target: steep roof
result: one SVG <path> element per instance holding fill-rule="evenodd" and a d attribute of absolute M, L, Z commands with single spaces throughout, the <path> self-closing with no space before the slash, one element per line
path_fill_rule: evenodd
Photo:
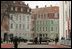
<path fill-rule="evenodd" d="M 59 12 L 59 7 L 58 6 L 54 6 L 52 7 L 48 7 L 40 8 L 32 9 L 32 13 L 34 14 L 38 14 L 49 13 L 54 13 Z"/>

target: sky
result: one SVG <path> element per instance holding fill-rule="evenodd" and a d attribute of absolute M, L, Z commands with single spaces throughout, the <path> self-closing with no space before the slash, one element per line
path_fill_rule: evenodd
<path fill-rule="evenodd" d="M 44 7 L 45 7 L 45 4 L 48 8 L 50 5 L 57 6 L 59 6 L 59 1 L 22 1 L 26 3 L 24 4 L 28 4 L 30 8 L 34 9 L 35 8 L 36 8 L 37 4 L 39 8 Z"/>

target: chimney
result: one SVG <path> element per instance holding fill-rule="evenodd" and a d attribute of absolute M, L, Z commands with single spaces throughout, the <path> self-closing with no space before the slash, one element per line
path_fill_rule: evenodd
<path fill-rule="evenodd" d="M 35 7 L 38 8 L 38 6 Z"/>
<path fill-rule="evenodd" d="M 46 8 L 46 5 L 45 6 Z"/>
<path fill-rule="evenodd" d="M 28 7 L 28 4 L 27 5 Z"/>

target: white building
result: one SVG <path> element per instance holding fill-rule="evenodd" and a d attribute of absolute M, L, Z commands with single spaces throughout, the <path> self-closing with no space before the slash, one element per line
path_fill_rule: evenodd
<path fill-rule="evenodd" d="M 30 27 L 30 22 L 31 22 L 31 15 L 28 15 L 28 14 L 20 14 L 20 13 L 14 13 L 13 15 L 11 12 L 10 17 L 12 17 L 14 21 L 14 22 L 11 19 L 9 23 L 10 33 L 13 33 L 14 34 L 14 36 L 23 37 L 23 38 L 26 38 L 26 36 L 29 36 L 28 34 L 29 34 L 30 30 L 31 27 Z M 24 37 L 25 36 L 25 37 Z"/>
<path fill-rule="evenodd" d="M 71 1 L 60 1 L 59 12 L 59 21 L 60 19 L 59 23 L 60 27 L 59 28 L 60 32 L 59 30 L 60 35 L 59 37 L 60 41 L 63 36 L 66 40 L 70 35 L 69 31 L 68 27 L 69 29 L 68 24 L 68 20 L 69 20 L 71 24 Z"/>
<path fill-rule="evenodd" d="M 28 7 L 28 5 L 23 4 L 23 2 L 20 1 L 15 1 L 14 3 L 15 3 L 16 6 L 12 5 L 10 9 L 11 9 L 11 12 L 9 13 L 9 16 L 10 16 L 11 20 L 9 20 L 9 31 L 10 33 L 9 34 L 13 34 L 14 36 L 21 37 L 25 39 L 30 39 L 31 38 L 31 14 L 30 14 L 30 8 Z M 22 3 L 23 5 L 20 5 L 19 2 Z M 16 5 L 18 3 L 19 5 Z M 14 7 L 16 7 L 14 8 Z M 20 7 L 21 7 L 21 8 Z M 19 9 L 20 8 L 20 9 Z"/>

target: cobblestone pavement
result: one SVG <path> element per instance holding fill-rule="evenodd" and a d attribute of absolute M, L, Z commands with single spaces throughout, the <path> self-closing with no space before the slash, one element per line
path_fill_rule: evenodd
<path fill-rule="evenodd" d="M 14 44 L 13 46 L 13 43 L 2 43 L 1 46 L 1 48 L 13 48 Z"/>
<path fill-rule="evenodd" d="M 42 44 L 31 44 L 33 43 L 29 44 L 28 45 L 28 41 L 27 43 L 21 42 L 18 44 L 18 48 L 72 48 L 68 46 L 60 45 L 59 42 L 56 46 L 54 42 L 53 43 L 49 43 L 48 46 L 46 42 L 42 42 Z M 14 48 L 13 45 L 14 47 L 13 43 L 2 43 L 1 46 L 1 48 Z M 30 42 L 29 41 L 29 43 L 30 43 Z"/>
<path fill-rule="evenodd" d="M 41 44 L 37 44 L 29 45 L 26 43 L 20 43 L 18 46 L 18 48 L 71 48 L 71 47 L 58 44 L 56 45 L 53 43 L 48 44 L 50 45 L 44 44 L 45 45 Z"/>

